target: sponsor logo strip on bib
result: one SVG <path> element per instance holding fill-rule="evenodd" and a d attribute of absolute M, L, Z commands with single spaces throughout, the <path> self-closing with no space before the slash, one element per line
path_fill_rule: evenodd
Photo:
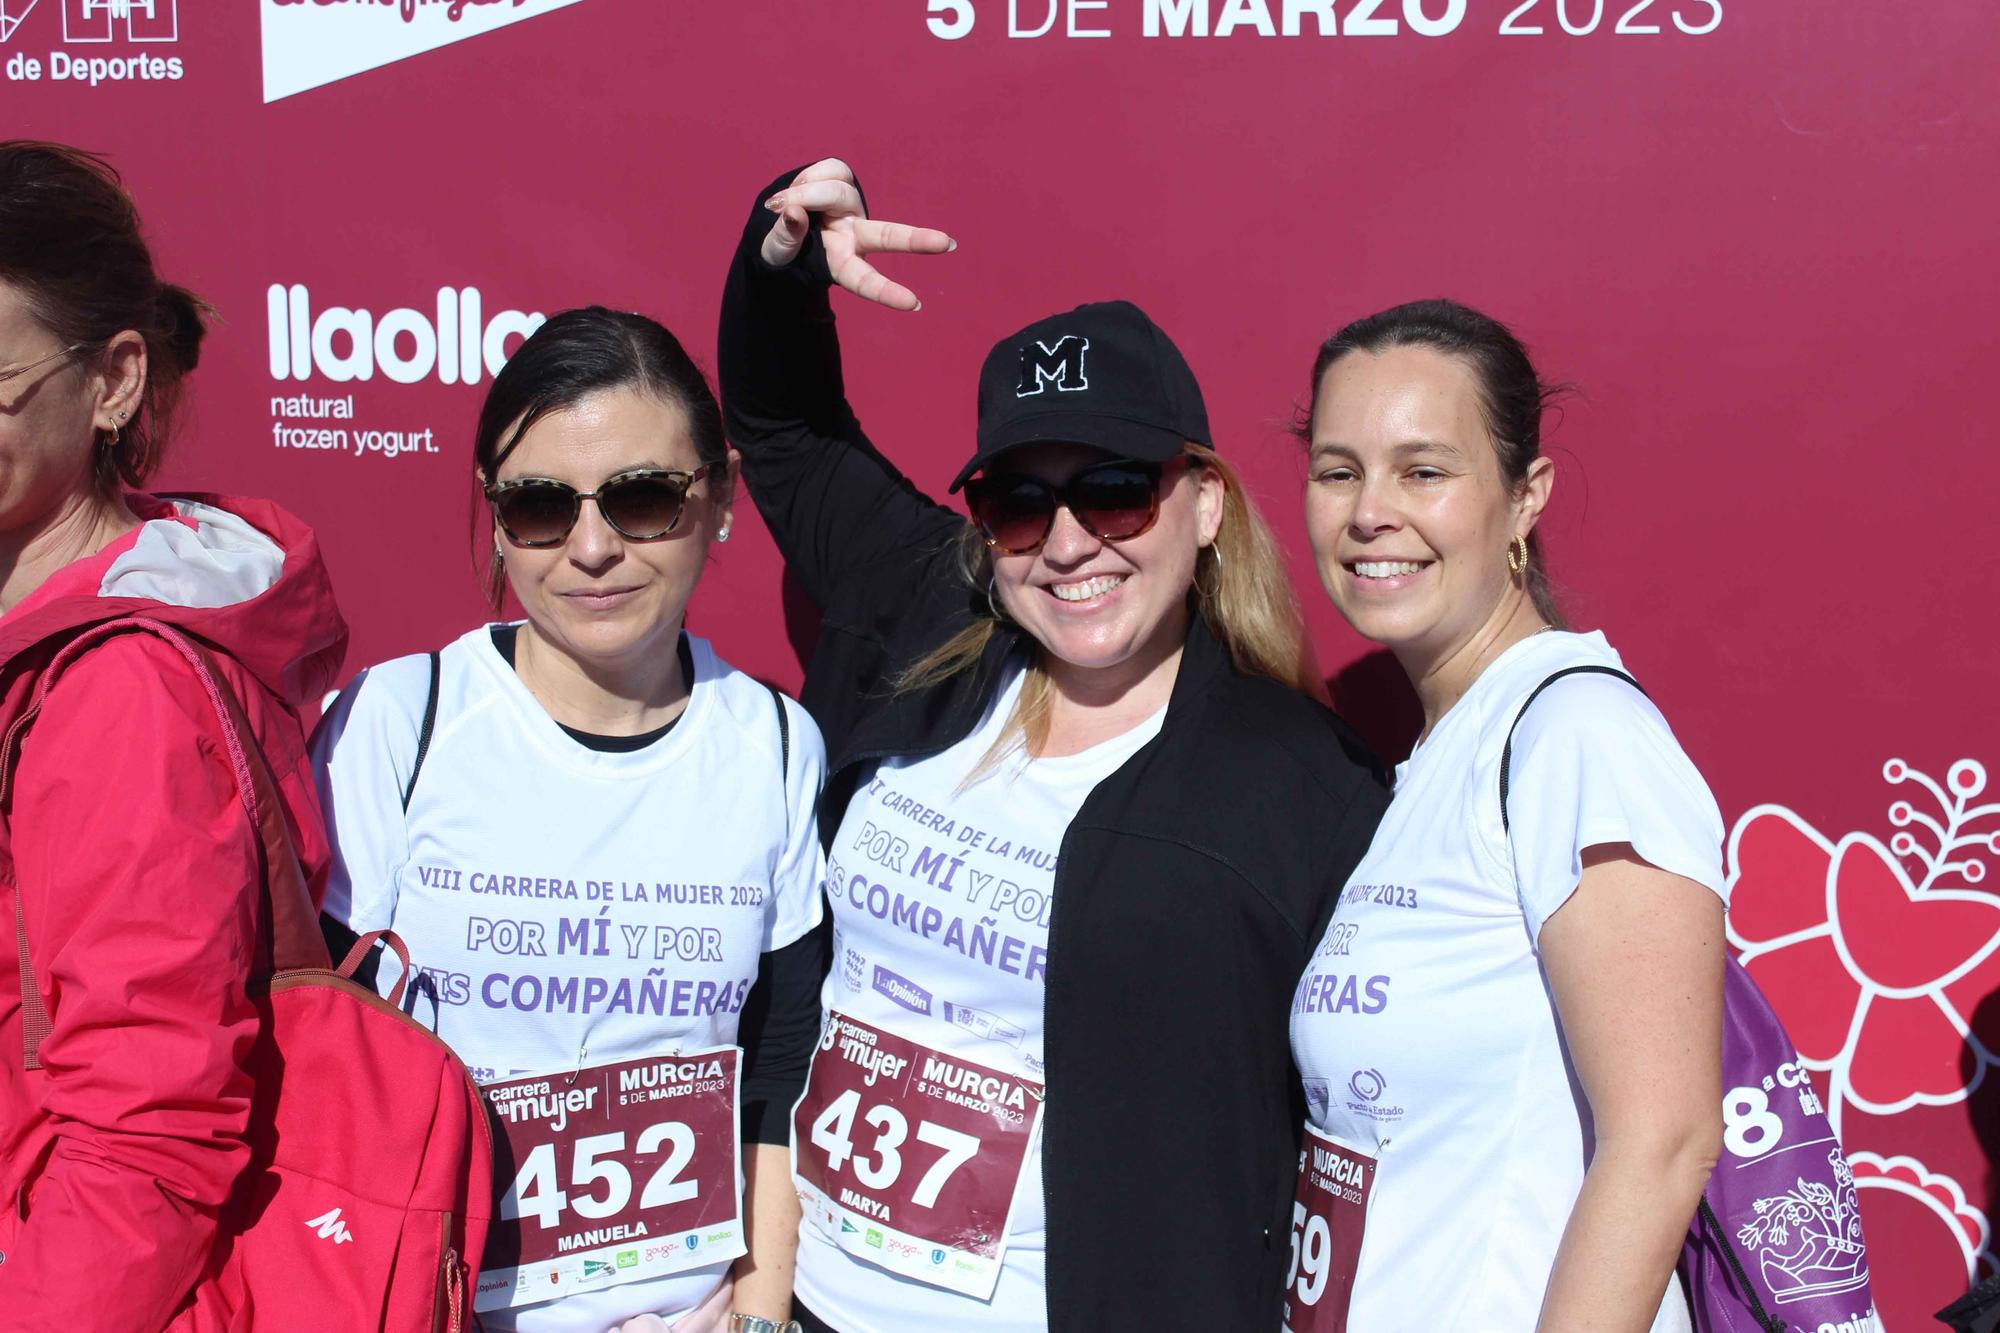
<path fill-rule="evenodd" d="M 1339 1143 L 1307 1124 L 1305 1131 L 1291 1224 L 1290 1255 L 1284 1301 L 1283 1326 L 1287 1333 L 1343 1333 L 1348 1327 L 1348 1313 L 1377 1166 L 1376 1159 Z"/>
<path fill-rule="evenodd" d="M 1014 1197 L 1041 1115 L 1044 1085 L 912 1042 L 834 1011 L 827 1016 L 805 1094 L 794 1112 L 794 1173 L 804 1213 L 840 1249 L 901 1276 L 982 1299 L 990 1299 L 1003 1263 Z"/>
<path fill-rule="evenodd" d="M 745 1254 L 738 1158 L 737 1087 L 740 1051 L 725 1047 L 682 1055 L 656 1056 L 488 1083 L 481 1090 L 495 1129 L 495 1186 L 501 1189 L 474 1302 L 479 1311 L 504 1308 L 712 1265 Z"/>

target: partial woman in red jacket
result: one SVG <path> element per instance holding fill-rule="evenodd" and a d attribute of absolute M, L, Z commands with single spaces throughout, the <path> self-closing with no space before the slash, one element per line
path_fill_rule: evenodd
<path fill-rule="evenodd" d="M 62 671 L 17 752 L 0 824 L 0 1102 L 0 1322 L 16 1333 L 230 1329 L 250 1317 L 217 1283 L 202 1282 L 223 1208 L 248 1160 L 249 1055 L 257 1024 L 245 987 L 258 961 L 262 903 L 257 835 L 245 816 L 214 713 L 195 670 L 159 637 L 124 633 L 87 650 Z M 131 201 L 103 160 L 59 145 L 0 141 L 0 733 L 12 728 L 54 652 L 90 625 L 141 614 L 204 642 L 239 701 L 280 785 L 294 842 L 317 902 L 328 863 L 297 710 L 332 682 L 347 640 L 312 533 L 272 504 L 212 497 L 154 497 L 138 489 L 157 464 L 178 389 L 199 358 L 204 307 L 156 275 Z M 21 976 L 13 940 L 18 905 L 34 975 L 51 1021 L 32 1072 L 24 1060 Z"/>

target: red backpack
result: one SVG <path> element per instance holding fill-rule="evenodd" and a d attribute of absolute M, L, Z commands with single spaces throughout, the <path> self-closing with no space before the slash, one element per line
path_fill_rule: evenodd
<path fill-rule="evenodd" d="M 491 1134 L 477 1087 L 449 1046 L 399 1008 L 404 980 L 386 1001 L 350 975 L 378 938 L 410 966 L 403 942 L 387 931 L 364 936 L 338 968 L 331 968 L 271 774 L 236 700 L 201 646 L 160 622 L 132 617 L 96 626 L 70 640 L 40 673 L 29 705 L 0 745 L 0 804 L 4 804 L 18 744 L 62 670 L 81 653 L 113 634 L 154 633 L 181 651 L 208 689 L 246 812 L 262 843 L 270 967 L 249 984 L 262 1024 L 248 1064 L 256 1089 L 247 1136 L 252 1158 L 221 1216 L 217 1243 L 173 1329 L 206 1329 L 209 1310 L 231 1311 L 228 1327 L 455 1332 L 472 1325 L 471 1300 L 491 1209 Z M 32 1072 L 49 1019 L 28 961 L 28 933 L 16 892 L 16 929 L 21 958 L 25 1063 Z"/>

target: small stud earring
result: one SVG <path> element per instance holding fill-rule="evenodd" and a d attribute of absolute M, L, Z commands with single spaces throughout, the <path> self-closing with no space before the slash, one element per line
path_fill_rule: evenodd
<path fill-rule="evenodd" d="M 729 539 L 731 528 L 725 525 L 718 533 L 715 540 L 719 543 L 726 543 Z"/>

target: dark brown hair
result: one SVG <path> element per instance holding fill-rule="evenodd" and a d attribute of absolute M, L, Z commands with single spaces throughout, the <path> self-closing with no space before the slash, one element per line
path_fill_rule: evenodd
<path fill-rule="evenodd" d="M 1318 350 L 1312 373 L 1310 398 L 1295 424 L 1295 432 L 1310 444 L 1311 421 L 1325 373 L 1336 362 L 1353 351 L 1379 353 L 1395 347 L 1423 346 L 1457 358 L 1472 371 L 1479 388 L 1483 416 L 1506 484 L 1517 491 L 1541 450 L 1541 421 L 1550 404 L 1569 390 L 1541 380 L 1524 346 L 1506 326 L 1479 311 L 1447 299 L 1409 302 L 1354 321 L 1327 339 Z M 1537 611 L 1552 627 L 1567 627 L 1548 575 L 1537 533 L 1527 537 L 1529 557 L 1521 579 Z"/>
<path fill-rule="evenodd" d="M 536 422 L 601 390 L 627 388 L 648 392 L 683 409 L 698 460 L 716 469 L 709 476 L 710 495 L 726 494 L 728 445 L 717 400 L 701 370 L 670 331 L 644 315 L 591 306 L 562 312 L 545 321 L 519 348 L 496 377 L 483 403 L 475 433 L 474 460 L 479 478 L 493 480 L 501 463 Z M 493 608 L 499 609 L 504 589 L 504 571 L 496 558 L 487 570 L 485 591 Z"/>
<path fill-rule="evenodd" d="M 96 482 L 107 494 L 123 484 L 138 487 L 157 468 L 185 376 L 196 367 L 210 309 L 190 292 L 158 280 L 135 206 L 112 166 L 97 154 L 46 141 L 0 140 L 0 278 L 22 290 L 34 317 L 64 343 L 99 347 L 124 330 L 136 331 L 145 341 L 149 368 L 142 399 L 131 420 L 117 432 L 117 442 L 101 436 L 93 467 Z"/>

